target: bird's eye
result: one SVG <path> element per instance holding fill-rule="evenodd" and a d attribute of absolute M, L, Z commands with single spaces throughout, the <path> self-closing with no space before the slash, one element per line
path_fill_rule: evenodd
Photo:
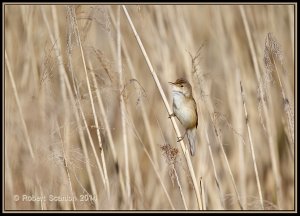
<path fill-rule="evenodd" d="M 183 87 L 183 85 L 180 86 Z"/>

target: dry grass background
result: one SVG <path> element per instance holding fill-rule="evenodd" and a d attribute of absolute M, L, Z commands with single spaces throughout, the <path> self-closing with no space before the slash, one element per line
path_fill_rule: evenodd
<path fill-rule="evenodd" d="M 5 69 L 5 210 L 158 210 L 197 210 L 198 206 L 188 168 L 162 100 L 122 8 L 117 5 L 5 5 Z M 167 82 L 184 76 L 191 81 L 198 107 L 199 123 L 196 156 L 191 159 L 202 198 L 203 208 L 209 210 L 249 210 L 269 209 L 295 210 L 294 103 L 295 98 L 294 55 L 294 5 L 126 5 L 127 9 L 171 105 L 171 89 Z M 68 196 L 78 198 L 73 201 L 50 201 L 50 195 L 63 199 Z M 46 198 L 41 201 L 25 201 L 23 195 Z M 16 195 L 20 195 L 20 201 L 14 201 Z"/>

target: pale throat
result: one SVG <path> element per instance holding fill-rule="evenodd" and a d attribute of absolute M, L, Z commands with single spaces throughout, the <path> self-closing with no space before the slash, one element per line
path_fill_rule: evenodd
<path fill-rule="evenodd" d="M 186 97 L 183 93 L 179 91 L 174 90 L 172 91 L 173 97 L 173 101 L 176 108 L 179 108 L 182 104 L 183 103 L 184 103 L 186 99 L 185 97 Z"/>

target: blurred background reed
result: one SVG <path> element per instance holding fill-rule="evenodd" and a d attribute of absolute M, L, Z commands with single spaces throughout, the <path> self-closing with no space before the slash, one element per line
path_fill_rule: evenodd
<path fill-rule="evenodd" d="M 4 153 L 5 173 L 5 210 L 134 210 L 197 210 L 198 206 L 187 166 L 166 109 L 122 8 L 118 5 L 4 5 L 5 93 L 5 149 Z M 168 82 L 184 76 L 191 82 L 198 109 L 199 123 L 197 131 L 198 145 L 192 163 L 201 193 L 203 208 L 207 210 L 295 210 L 295 163 L 294 142 L 295 62 L 294 57 L 295 5 L 126 5 L 127 9 L 168 99 L 172 104 L 171 89 Z M 26 201 L 24 195 L 43 199 L 35 201 Z"/>

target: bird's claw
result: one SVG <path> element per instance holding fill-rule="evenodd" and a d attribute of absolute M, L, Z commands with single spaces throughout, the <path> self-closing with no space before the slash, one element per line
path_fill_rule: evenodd
<path fill-rule="evenodd" d="M 177 137 L 177 142 L 179 142 L 183 140 L 185 138 L 183 137 Z"/>
<path fill-rule="evenodd" d="M 175 113 L 173 113 L 169 115 L 168 118 L 175 117 Z"/>

